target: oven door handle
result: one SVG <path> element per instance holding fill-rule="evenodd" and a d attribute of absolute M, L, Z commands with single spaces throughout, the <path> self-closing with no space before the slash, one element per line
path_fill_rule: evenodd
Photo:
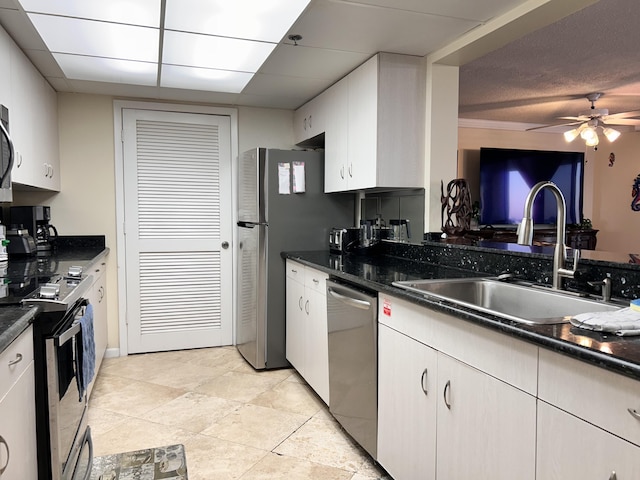
<path fill-rule="evenodd" d="M 71 327 L 61 334 L 60 334 L 58 338 L 59 346 L 63 345 L 74 337 L 80 332 L 81 328 L 80 323 L 74 323 Z"/>
<path fill-rule="evenodd" d="M 89 465 L 86 472 L 84 480 L 90 480 L 94 455 L 94 451 L 90 427 L 87 427 L 85 438 L 85 442 L 89 448 Z"/>

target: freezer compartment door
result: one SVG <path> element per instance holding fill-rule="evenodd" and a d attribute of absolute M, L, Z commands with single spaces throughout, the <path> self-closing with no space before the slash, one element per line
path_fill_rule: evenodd
<path fill-rule="evenodd" d="M 238 350 L 249 363 L 256 369 L 265 369 L 266 295 L 266 243 L 267 227 L 263 225 L 254 225 L 252 226 L 238 228 L 238 275 L 236 276 L 238 297 L 236 328 L 236 341 Z"/>
<path fill-rule="evenodd" d="M 266 221 L 265 182 L 265 174 L 266 150 L 261 148 L 247 151 L 239 156 L 238 171 L 238 220 L 247 222 L 258 223 L 263 223 Z"/>

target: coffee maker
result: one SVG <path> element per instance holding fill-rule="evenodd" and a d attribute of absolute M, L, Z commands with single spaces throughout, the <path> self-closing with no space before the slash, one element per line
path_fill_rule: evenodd
<path fill-rule="evenodd" d="M 19 206 L 15 207 L 11 206 L 10 209 L 11 224 L 17 228 L 21 227 L 27 230 L 29 235 L 34 238 L 37 252 L 50 252 L 55 246 L 58 235 L 57 229 L 50 223 L 51 215 L 49 206 Z"/>

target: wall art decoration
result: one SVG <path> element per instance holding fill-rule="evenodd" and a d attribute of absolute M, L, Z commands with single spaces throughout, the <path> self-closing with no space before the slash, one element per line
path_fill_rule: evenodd
<path fill-rule="evenodd" d="M 640 211 L 640 174 L 638 174 L 634 181 L 632 188 L 632 196 L 633 198 L 631 204 L 631 209 L 634 211 Z"/>
<path fill-rule="evenodd" d="M 616 159 L 615 157 L 615 153 L 613 152 L 611 152 L 609 156 L 609 167 L 613 167 Z"/>

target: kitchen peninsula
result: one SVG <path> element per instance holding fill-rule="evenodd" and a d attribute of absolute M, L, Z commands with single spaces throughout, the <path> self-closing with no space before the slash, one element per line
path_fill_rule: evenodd
<path fill-rule="evenodd" d="M 327 252 L 283 252 L 283 257 L 308 269 L 378 293 L 378 462 L 397 480 L 416 478 L 494 478 L 498 479 L 639 478 L 640 469 L 640 337 L 620 337 L 579 329 L 568 323 L 549 325 L 529 325 L 499 318 L 443 300 L 428 298 L 393 286 L 392 282 L 430 278 L 453 278 L 496 275 L 507 272 L 522 280 L 545 285 L 551 284 L 552 247 L 525 247 L 513 244 L 433 239 L 416 246 L 382 242 L 371 255 L 332 255 Z M 592 252 L 585 252 L 579 266 L 580 276 L 567 285 L 584 291 L 587 282 L 608 277 L 612 280 L 614 298 L 625 300 L 639 296 L 640 270 L 634 256 Z M 597 299 L 596 289 L 589 292 Z"/>

